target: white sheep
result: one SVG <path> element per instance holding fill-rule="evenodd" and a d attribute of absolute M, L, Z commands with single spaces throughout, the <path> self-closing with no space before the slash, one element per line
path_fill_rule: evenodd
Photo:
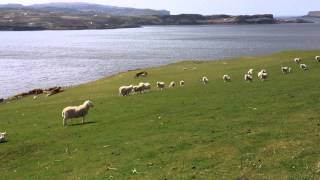
<path fill-rule="evenodd" d="M 133 87 L 132 91 L 135 93 L 141 93 L 145 90 L 144 83 L 139 83 L 139 85 L 133 86 Z"/>
<path fill-rule="evenodd" d="M 174 88 L 176 83 L 174 82 L 176 81 L 172 81 L 171 83 L 170 81 L 169 88 Z"/>
<path fill-rule="evenodd" d="M 156 83 L 158 88 L 162 91 L 165 87 L 165 83 L 163 82 L 159 82 L 159 81 Z"/>
<path fill-rule="evenodd" d="M 203 77 L 202 78 L 202 82 L 205 84 L 207 84 L 209 81 L 207 77 L 205 76 Z"/>
<path fill-rule="evenodd" d="M 302 63 L 301 62 L 301 58 L 294 58 L 294 62 L 298 64 Z"/>
<path fill-rule="evenodd" d="M 320 62 L 320 56 L 315 56 L 315 60 L 318 62 Z"/>
<path fill-rule="evenodd" d="M 253 75 L 253 73 L 254 69 L 249 69 L 247 73 L 249 75 Z"/>
<path fill-rule="evenodd" d="M 230 82 L 231 80 L 231 76 L 229 75 L 223 75 L 223 78 L 221 78 L 225 81 L 223 82 Z"/>
<path fill-rule="evenodd" d="M 290 67 L 281 67 L 281 70 L 283 74 L 286 74 L 291 72 L 292 68 Z"/>
<path fill-rule="evenodd" d="M 246 81 L 250 81 L 250 83 L 253 79 L 252 75 L 248 74 L 245 74 L 244 77 L 245 82 Z"/>
<path fill-rule="evenodd" d="M 145 83 L 141 82 L 140 85 L 143 84 L 144 86 L 143 87 L 143 91 L 151 90 L 151 84 L 147 82 L 148 83 Z"/>
<path fill-rule="evenodd" d="M 5 132 L 0 132 L 0 143 L 8 141 L 7 140 L 7 133 Z"/>
<path fill-rule="evenodd" d="M 119 96 L 129 96 L 130 94 L 133 90 L 133 85 L 128 85 L 130 86 L 121 86 L 119 89 Z"/>
<path fill-rule="evenodd" d="M 179 82 L 180 86 L 184 86 L 185 85 L 185 81 L 183 80 L 182 80 Z"/>
<path fill-rule="evenodd" d="M 264 81 L 265 80 L 268 78 L 268 72 L 267 74 L 266 70 L 262 70 L 258 73 L 258 77 L 259 79 Z"/>
<path fill-rule="evenodd" d="M 306 64 L 300 64 L 300 68 L 303 70 L 308 70 L 308 68 Z"/>
<path fill-rule="evenodd" d="M 89 100 L 86 100 L 82 105 L 78 106 L 69 106 L 64 108 L 62 112 L 63 122 L 63 126 L 66 126 L 67 124 L 67 120 L 75 118 L 79 118 L 82 117 L 82 124 L 83 124 L 85 120 L 85 116 L 87 115 L 90 108 L 94 107 L 93 103 Z"/>

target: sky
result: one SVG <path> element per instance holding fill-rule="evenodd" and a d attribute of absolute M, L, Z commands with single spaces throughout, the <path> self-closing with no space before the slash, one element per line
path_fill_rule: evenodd
<path fill-rule="evenodd" d="M 251 0 L 77 0 L 17 0 L 0 0 L 0 4 L 17 3 L 27 5 L 39 3 L 58 2 L 85 2 L 109 5 L 125 7 L 143 8 L 160 9 L 165 9 L 170 10 L 172 14 L 191 13 L 195 13 L 208 15 L 213 14 L 230 14 L 234 15 L 245 14 L 259 14 L 270 13 L 279 16 L 304 15 L 308 13 L 308 11 L 315 10 L 320 10 L 320 0 Z"/>

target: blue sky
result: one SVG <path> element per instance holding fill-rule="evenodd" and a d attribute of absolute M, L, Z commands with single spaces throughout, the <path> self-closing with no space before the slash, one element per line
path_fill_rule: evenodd
<path fill-rule="evenodd" d="M 313 10 L 320 10 L 320 0 L 270 0 L 266 1 L 258 0 L 86 0 L 88 1 L 82 0 L 71 0 L 73 1 L 65 0 L 0 0 L 0 4 L 12 3 L 29 4 L 39 3 L 56 2 L 86 2 L 110 5 L 129 7 L 141 8 L 164 9 L 170 10 L 172 14 L 189 13 L 212 14 L 247 14 L 270 13 L 274 14 L 278 16 L 295 15 L 305 15 L 308 11 Z"/>

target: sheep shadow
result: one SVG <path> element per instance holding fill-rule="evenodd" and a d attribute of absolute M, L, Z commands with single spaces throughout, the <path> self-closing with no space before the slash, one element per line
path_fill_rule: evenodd
<path fill-rule="evenodd" d="M 94 124 L 98 122 L 92 121 L 87 121 L 89 122 L 80 123 L 82 122 L 68 125 L 69 126 L 78 126 L 85 125 Z"/>

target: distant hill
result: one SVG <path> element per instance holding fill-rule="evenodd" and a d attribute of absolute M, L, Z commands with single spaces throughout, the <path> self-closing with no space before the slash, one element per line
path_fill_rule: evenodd
<path fill-rule="evenodd" d="M 320 11 L 310 11 L 307 16 L 312 17 L 320 17 Z"/>
<path fill-rule="evenodd" d="M 18 9 L 16 8 L 23 9 L 31 9 L 38 10 L 53 11 L 57 12 L 74 13 L 100 13 L 112 15 L 123 16 L 159 16 L 170 15 L 170 11 L 164 10 L 143 9 L 129 8 L 112 6 L 96 4 L 86 3 L 49 3 L 45 4 L 36 4 L 28 6 L 24 6 L 20 4 L 12 4 L 0 5 L 0 8 L 4 9 L 11 8 Z"/>

